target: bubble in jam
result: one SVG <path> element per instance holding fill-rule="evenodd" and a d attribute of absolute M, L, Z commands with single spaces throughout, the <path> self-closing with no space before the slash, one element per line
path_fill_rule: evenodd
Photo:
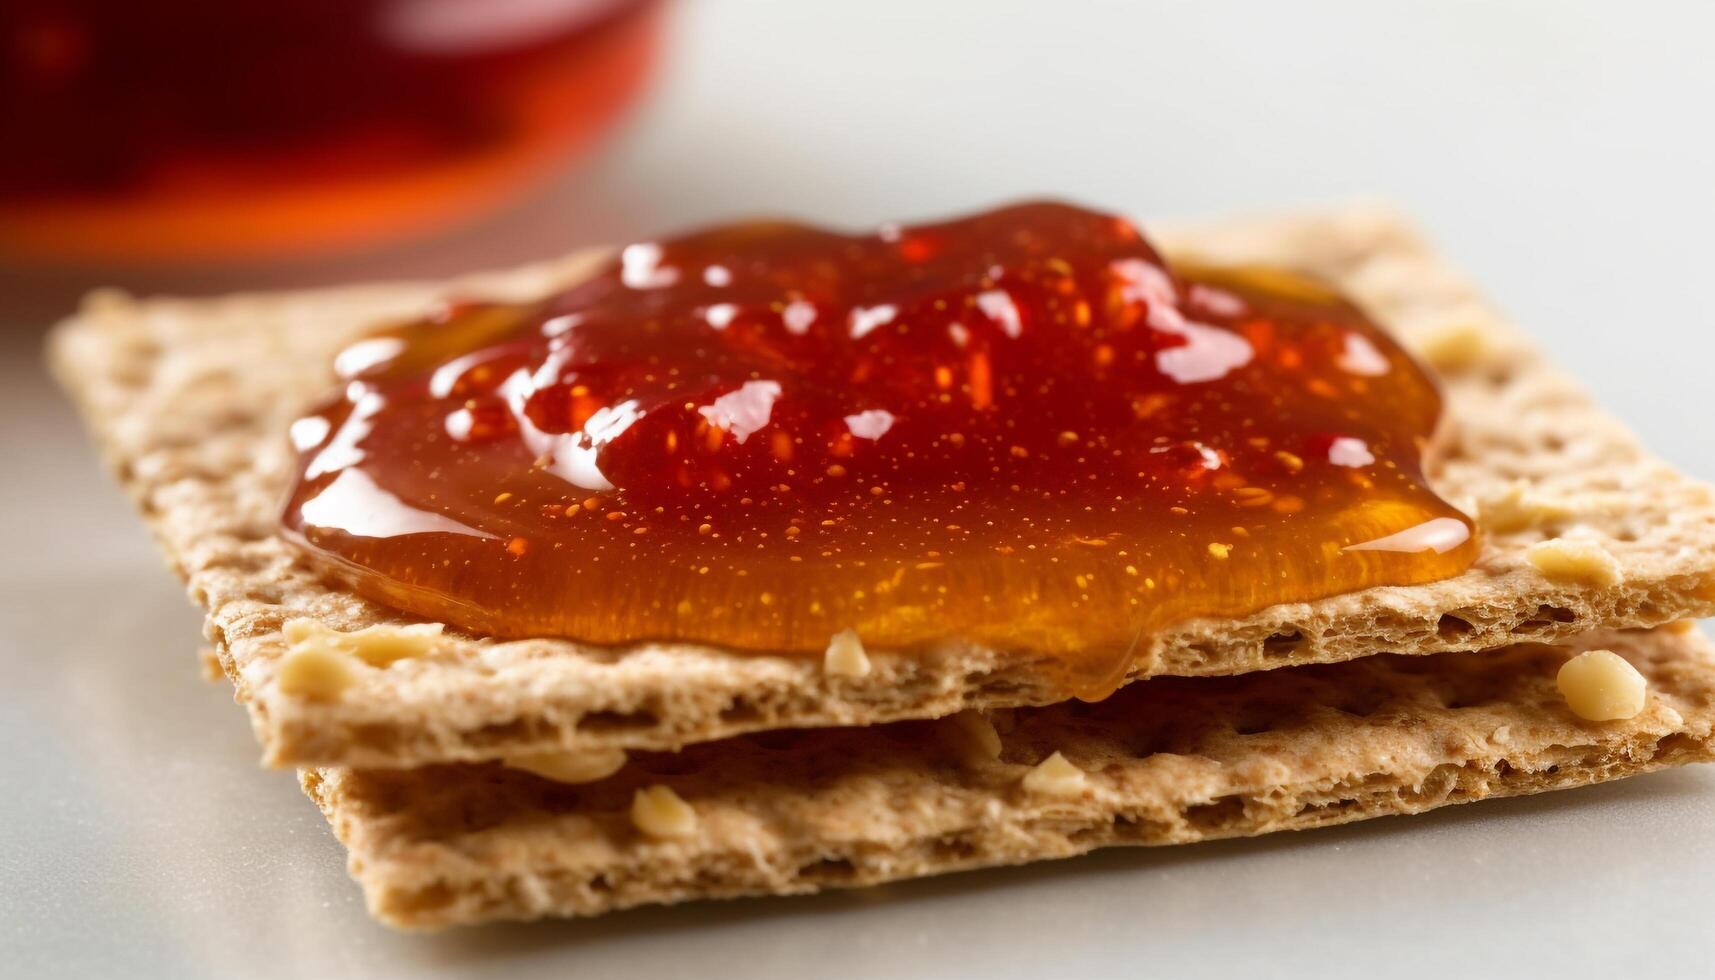
<path fill-rule="evenodd" d="M 751 222 L 625 247 L 591 277 L 539 303 L 449 304 L 431 317 L 362 339 L 339 355 L 340 393 L 292 428 L 301 468 L 283 517 L 287 533 L 365 596 L 472 631 L 506 637 L 554 635 L 602 645 L 674 640 L 742 650 L 821 655 L 834 633 L 853 628 L 868 647 L 929 650 L 950 643 L 979 643 L 1058 663 L 1069 692 L 1110 690 L 1152 632 L 1193 617 L 1226 617 L 1374 586 L 1415 584 L 1459 574 L 1476 556 L 1472 524 L 1427 487 L 1420 460 L 1441 412 L 1436 385 L 1382 329 L 1325 285 L 1276 269 L 1171 268 L 1127 219 L 1060 204 L 1029 203 L 941 223 L 850 235 L 784 222 Z"/>

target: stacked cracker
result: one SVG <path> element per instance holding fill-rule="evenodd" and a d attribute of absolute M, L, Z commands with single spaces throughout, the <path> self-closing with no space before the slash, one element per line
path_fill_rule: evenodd
<path fill-rule="evenodd" d="M 599 912 L 691 898 L 808 891 L 1075 854 L 1106 844 L 1161 844 L 1294 829 L 1589 783 L 1715 756 L 1715 658 L 1687 619 L 1715 612 L 1715 494 L 1652 458 L 1391 215 L 1358 210 L 1161 235 L 1169 254 L 1215 263 L 1262 263 L 1304 270 L 1337 283 L 1442 374 L 1447 398 L 1446 436 L 1431 466 L 1436 489 L 1480 521 L 1483 555 L 1456 579 L 1272 607 L 1237 620 L 1187 622 L 1148 640 L 1118 694 L 1100 704 L 1060 703 L 1046 663 L 960 643 L 904 656 L 839 637 L 821 661 L 660 643 L 620 651 L 549 639 L 505 641 L 446 633 L 328 585 L 277 533 L 277 503 L 291 475 L 286 425 L 329 386 L 333 352 L 377 323 L 413 316 L 444 295 L 532 298 L 586 274 L 603 254 L 454 282 L 148 302 L 99 293 L 53 336 L 52 360 L 196 602 L 207 610 L 207 635 L 273 766 L 293 766 L 343 842 L 376 917 L 410 927 Z M 1646 683 L 1643 699 L 1607 722 L 1581 719 L 1555 685 L 1558 671 L 1576 652 L 1617 653 Z"/>

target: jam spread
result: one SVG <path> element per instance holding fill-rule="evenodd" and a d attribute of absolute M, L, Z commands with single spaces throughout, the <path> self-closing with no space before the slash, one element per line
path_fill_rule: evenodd
<path fill-rule="evenodd" d="M 1068 690 L 1093 696 L 1117 684 L 1142 636 L 1191 617 L 1246 615 L 1270 604 L 1446 578 L 1468 567 L 1477 550 L 1470 522 L 1426 487 L 1420 460 L 1441 408 L 1432 379 L 1360 311 L 1321 284 L 1273 269 L 1170 268 L 1128 220 L 1064 205 L 1036 202 L 942 223 L 847 235 L 785 222 L 744 223 L 624 249 L 594 277 L 532 305 L 460 304 L 353 344 L 337 358 L 342 394 L 292 427 L 302 466 L 284 515 L 286 532 L 365 595 L 433 619 L 496 636 L 553 635 L 606 644 L 659 640 L 820 655 L 836 632 L 853 628 L 869 647 L 918 648 L 961 639 L 1035 655 L 1061 667 Z"/>

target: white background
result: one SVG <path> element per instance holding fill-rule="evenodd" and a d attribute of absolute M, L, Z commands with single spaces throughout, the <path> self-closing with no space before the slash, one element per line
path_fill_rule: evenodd
<path fill-rule="evenodd" d="M 1148 217 L 1197 217 L 1380 196 L 1398 203 L 1657 450 L 1697 476 L 1715 477 L 1707 414 L 1715 215 L 1715 4 L 1578 2 L 1392 3 L 752 2 L 693 0 L 673 13 L 666 66 L 649 101 L 599 157 L 528 203 L 453 237 L 350 261 L 191 276 L 29 270 L 0 273 L 0 836 L 0 975 L 256 976 L 427 975 L 630 977 L 1273 976 L 1708 975 L 1715 882 L 1715 772 L 1678 771 L 1602 788 L 1271 839 L 1123 853 L 846 894 L 644 911 L 590 922 L 402 936 L 372 924 L 343 868 L 344 854 L 288 774 L 261 771 L 241 710 L 197 675 L 198 621 L 38 368 L 40 328 L 97 280 L 189 289 L 455 272 L 762 211 L 863 226 L 1047 193 Z"/>

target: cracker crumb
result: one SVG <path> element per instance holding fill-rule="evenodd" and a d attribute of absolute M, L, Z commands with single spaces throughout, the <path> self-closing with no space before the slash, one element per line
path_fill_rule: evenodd
<path fill-rule="evenodd" d="M 504 757 L 503 763 L 507 767 L 527 771 L 552 781 L 571 784 L 592 782 L 606 778 L 624 766 L 627 756 L 625 750 L 614 748 L 600 748 L 577 752 L 546 752 Z"/>
<path fill-rule="evenodd" d="M 286 695 L 314 700 L 335 700 L 356 682 L 356 663 L 350 655 L 329 646 L 311 645 L 291 650 L 282 660 L 277 677 L 278 688 Z"/>
<path fill-rule="evenodd" d="M 1529 490 L 1523 482 L 1515 482 L 1498 494 L 1482 499 L 1478 505 L 1478 521 L 1484 530 L 1494 533 L 1508 533 L 1542 526 L 1572 517 L 1570 509 Z"/>
<path fill-rule="evenodd" d="M 1556 686 L 1575 715 L 1593 722 L 1632 719 L 1644 709 L 1647 684 L 1641 673 L 1626 660 L 1611 650 L 1599 649 L 1584 652 L 1568 660 L 1558 671 Z"/>
<path fill-rule="evenodd" d="M 1021 784 L 1027 792 L 1050 796 L 1069 797 L 1082 794 L 1087 787 L 1087 777 L 1083 771 L 1064 757 L 1061 752 L 1056 751 L 1023 776 Z"/>
<path fill-rule="evenodd" d="M 1444 373 L 1465 369 L 1482 360 L 1491 348 L 1482 326 L 1469 321 L 1456 321 L 1443 324 L 1426 332 L 1411 345 L 1415 353 L 1431 367 Z"/>
<path fill-rule="evenodd" d="M 1510 725 L 1504 724 L 1497 727 L 1491 734 L 1490 741 L 1498 745 L 1506 745 L 1511 743 L 1511 730 Z"/>
<path fill-rule="evenodd" d="M 978 765 L 999 759 L 1003 748 L 1002 740 L 994 725 L 982 712 L 972 709 L 968 709 L 944 718 L 944 724 L 963 761 L 969 765 Z"/>
<path fill-rule="evenodd" d="M 871 663 L 855 630 L 847 629 L 834 634 L 826 651 L 824 659 L 824 672 L 830 676 L 853 678 L 866 677 L 871 671 Z"/>
<path fill-rule="evenodd" d="M 687 837 L 696 832 L 698 822 L 695 810 L 668 786 L 657 784 L 639 789 L 635 792 L 631 809 L 631 818 L 634 825 L 647 836 L 662 839 L 678 839 Z"/>
<path fill-rule="evenodd" d="M 1525 555 L 1527 561 L 1551 581 L 1592 585 L 1600 587 L 1612 586 L 1620 580 L 1621 572 L 1617 560 L 1598 544 L 1592 542 L 1555 538 L 1529 546 Z"/>
<path fill-rule="evenodd" d="M 281 632 L 294 653 L 317 648 L 339 652 L 352 656 L 372 666 L 385 666 L 398 660 L 422 656 L 432 651 L 442 638 L 444 626 L 441 622 L 403 625 L 379 624 L 348 632 L 333 629 L 313 619 L 297 618 L 285 622 Z"/>

